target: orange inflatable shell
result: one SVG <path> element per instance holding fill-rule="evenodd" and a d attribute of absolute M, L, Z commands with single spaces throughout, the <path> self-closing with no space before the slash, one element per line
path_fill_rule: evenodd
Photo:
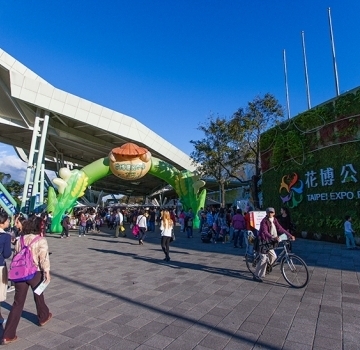
<path fill-rule="evenodd" d="M 127 143 L 119 147 L 115 148 L 111 151 L 116 157 L 116 155 L 123 156 L 140 156 L 145 154 L 149 151 L 147 149 L 139 146 L 133 143 Z"/>

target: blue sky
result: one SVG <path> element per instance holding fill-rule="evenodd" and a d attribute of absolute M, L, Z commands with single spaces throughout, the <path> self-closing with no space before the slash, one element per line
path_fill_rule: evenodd
<path fill-rule="evenodd" d="M 195 129 L 212 114 L 229 116 L 256 96 L 271 92 L 284 107 L 286 103 L 284 80 L 283 49 L 286 49 L 291 115 L 295 115 L 307 109 L 301 38 L 301 30 L 305 34 L 311 101 L 313 106 L 335 97 L 335 90 L 328 21 L 328 6 L 331 10 L 341 93 L 360 85 L 360 37 L 359 22 L 360 4 L 358 0 L 295 0 L 289 1 L 281 0 L 125 0 L 109 1 L 82 0 L 44 1 L 10 0 L 2 3 L 0 14 L 0 47 L 56 87 L 133 117 L 188 154 L 193 150 L 189 141 L 200 139 L 203 135 Z"/>

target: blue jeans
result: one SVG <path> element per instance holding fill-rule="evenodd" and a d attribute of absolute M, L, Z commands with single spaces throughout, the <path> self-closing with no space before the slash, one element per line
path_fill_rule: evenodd
<path fill-rule="evenodd" d="M 86 226 L 79 225 L 79 237 L 81 235 L 85 235 L 86 227 Z"/>
<path fill-rule="evenodd" d="M 346 246 L 348 249 L 355 248 L 356 246 L 353 235 L 352 233 L 345 233 L 346 241 Z"/>
<path fill-rule="evenodd" d="M 253 253 L 253 245 L 249 244 L 248 237 L 249 239 L 249 236 L 253 235 L 252 231 L 246 230 L 244 232 L 244 241 L 246 250 L 245 254 L 252 255 Z"/>
<path fill-rule="evenodd" d="M 149 221 L 149 231 L 154 232 L 155 232 L 155 221 Z"/>
<path fill-rule="evenodd" d="M 144 238 L 145 240 L 146 234 L 146 228 L 144 227 L 139 227 L 139 231 L 138 236 L 139 244 L 141 240 L 142 242 Z"/>
<path fill-rule="evenodd" d="M 187 237 L 189 238 L 193 236 L 193 228 L 192 226 L 188 226 L 186 227 Z"/>
<path fill-rule="evenodd" d="M 244 230 L 238 230 L 234 229 L 234 247 L 237 247 L 237 242 L 239 238 L 239 244 L 242 249 L 244 237 Z"/>

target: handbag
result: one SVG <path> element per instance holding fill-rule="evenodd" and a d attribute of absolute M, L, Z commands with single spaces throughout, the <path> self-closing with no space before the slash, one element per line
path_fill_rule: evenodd
<path fill-rule="evenodd" d="M 175 239 L 175 235 L 174 231 L 172 231 L 172 235 L 170 239 L 170 243 L 171 242 L 175 241 L 176 237 Z"/>
<path fill-rule="evenodd" d="M 125 231 L 125 228 L 122 224 L 120 227 L 121 232 Z"/>
<path fill-rule="evenodd" d="M 135 237 L 136 236 L 139 234 L 140 229 L 138 224 L 135 224 L 132 229 L 132 233 Z"/>

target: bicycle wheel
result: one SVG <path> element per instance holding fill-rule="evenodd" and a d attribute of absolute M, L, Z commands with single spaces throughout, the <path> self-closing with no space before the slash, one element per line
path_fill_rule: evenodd
<path fill-rule="evenodd" d="M 255 271 L 257 263 L 258 263 L 259 259 L 260 258 L 258 253 L 254 252 L 253 254 L 246 254 L 245 257 L 246 265 L 249 271 L 254 275 L 255 275 Z"/>
<path fill-rule="evenodd" d="M 301 288 L 305 287 L 308 283 L 309 278 L 309 274 L 307 266 L 305 262 L 299 257 L 294 254 L 289 254 L 283 258 L 281 264 L 281 272 L 283 276 L 287 283 L 293 287 L 297 288 Z"/>

